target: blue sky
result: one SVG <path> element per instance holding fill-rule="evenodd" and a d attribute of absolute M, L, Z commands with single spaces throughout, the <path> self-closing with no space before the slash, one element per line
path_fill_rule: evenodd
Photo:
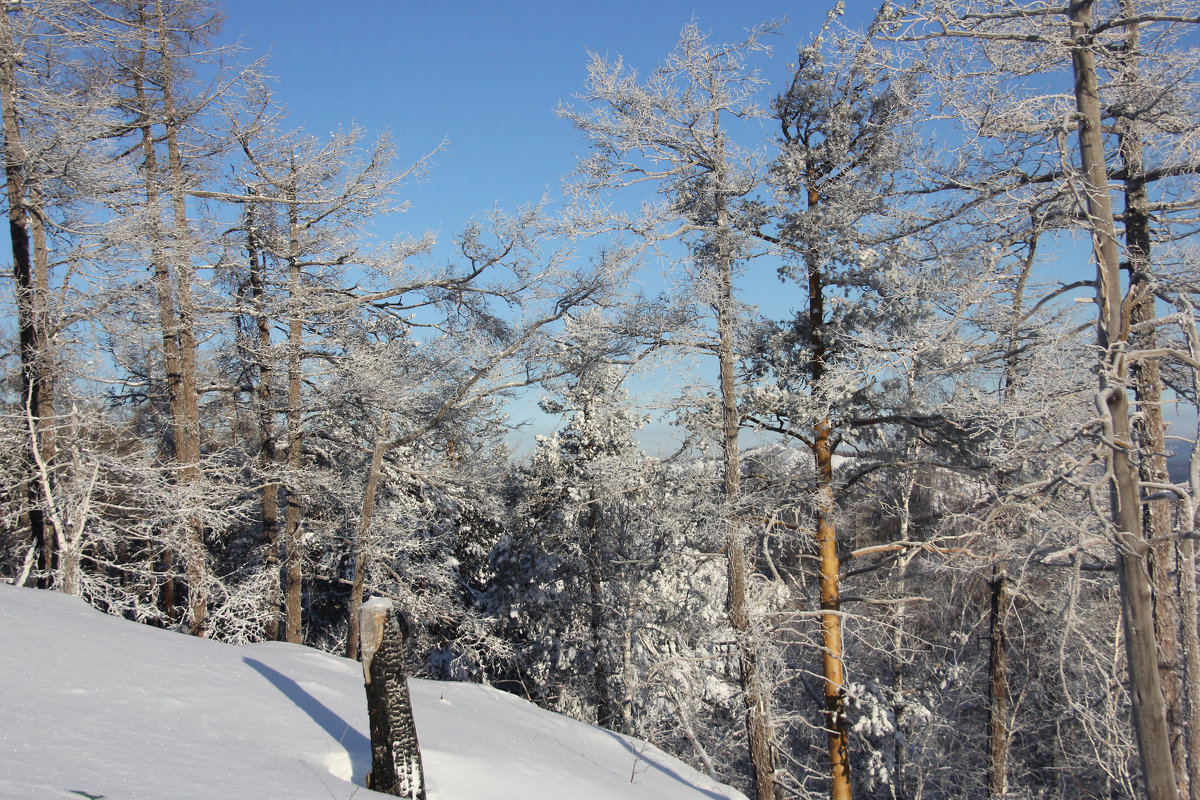
<path fill-rule="evenodd" d="M 762 64 L 765 73 L 781 83 L 798 42 L 819 26 L 832 3 L 647 0 L 642 2 L 418 2 L 375 0 L 243 0 L 226 2 L 224 39 L 240 39 L 251 55 L 269 54 L 268 71 L 276 77 L 276 98 L 288 107 L 291 123 L 321 137 L 341 125 L 359 124 L 373 133 L 390 128 L 397 140 L 402 159 L 413 160 L 448 138 L 448 149 L 438 156 L 428 182 L 405 191 L 413 210 L 398 224 L 414 233 L 430 228 L 447 236 L 497 204 L 508 208 L 537 201 L 548 188 L 553 191 L 572 168 L 583 143 L 553 109 L 583 89 L 588 51 L 619 55 L 644 73 L 672 49 L 682 27 L 692 18 L 722 42 L 740 39 L 746 28 L 770 19 L 792 19 L 774 41 L 776 53 Z M 848 19 L 868 17 L 875 4 L 850 0 Z"/>

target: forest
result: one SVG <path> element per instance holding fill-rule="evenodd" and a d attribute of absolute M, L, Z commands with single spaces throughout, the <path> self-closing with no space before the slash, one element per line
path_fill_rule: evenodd
<path fill-rule="evenodd" d="M 266 65 L 224 40 L 216 0 L 10 0 L 0 16 L 0 110 L 13 281 L 0 303 L 0 580 L 75 595 L 108 614 L 230 643 L 282 640 L 358 657 L 357 607 L 370 596 L 392 598 L 407 622 L 413 675 L 490 684 L 586 722 L 643 738 L 754 798 L 1200 798 L 1200 626 L 1195 554 L 1200 394 L 1200 3 L 1195 0 L 889 0 L 857 27 L 839 2 L 799 42 L 754 19 L 740 41 L 717 42 L 693 19 L 653 69 L 636 71 L 617 56 L 580 53 L 588 79 L 556 111 L 573 129 L 581 157 L 559 192 L 518 208 L 486 210 L 458 232 L 374 239 L 372 222 L 404 211 L 406 186 L 426 176 L 436 152 L 402 164 L 392 135 L 348 126 L 321 137 L 293 127 L 273 95 Z M 746 298 L 747 273 L 767 268 L 798 310 L 774 319 Z M 533 400 L 558 425 L 517 454 L 515 404 Z M 671 426 L 677 445 L 652 453 L 638 438 L 647 426 Z M 789 58 L 787 82 L 769 83 L 759 68 L 769 49 Z"/>

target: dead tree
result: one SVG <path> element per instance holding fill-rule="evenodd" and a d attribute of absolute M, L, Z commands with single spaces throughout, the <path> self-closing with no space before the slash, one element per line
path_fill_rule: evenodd
<path fill-rule="evenodd" d="M 413 800 L 425 800 L 423 769 L 404 665 L 404 647 L 408 632 L 407 627 L 396 613 L 390 600 L 374 598 L 360 606 L 358 612 L 362 658 L 368 706 L 372 755 L 372 767 L 367 786 L 376 791 Z"/>

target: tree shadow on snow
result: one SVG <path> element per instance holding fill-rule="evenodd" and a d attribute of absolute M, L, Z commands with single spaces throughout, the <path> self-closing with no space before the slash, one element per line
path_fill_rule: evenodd
<path fill-rule="evenodd" d="M 242 661 L 263 676 L 285 696 L 304 712 L 332 738 L 344 747 L 350 757 L 353 776 L 367 775 L 371 767 L 371 748 L 369 739 L 340 716 L 309 693 L 294 680 L 261 662 L 245 656 Z"/>
<path fill-rule="evenodd" d="M 621 735 L 615 732 L 597 728 L 602 732 L 612 737 L 623 747 L 636 757 L 638 762 L 644 764 L 648 767 L 656 770 L 714 800 L 728 800 L 728 794 L 720 794 L 697 786 L 670 767 L 655 760 L 653 754 L 640 751 Z M 633 770 L 636 774 L 639 769 L 636 763 Z"/>

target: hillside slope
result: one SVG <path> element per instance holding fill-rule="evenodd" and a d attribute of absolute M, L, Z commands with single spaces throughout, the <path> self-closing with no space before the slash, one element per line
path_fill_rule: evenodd
<path fill-rule="evenodd" d="M 0 585 L 0 797 L 33 800 L 56 798 L 268 798 L 359 799 L 382 796 L 357 786 L 369 770 L 370 752 L 360 665 L 302 646 L 273 643 L 237 647 L 201 640 L 107 616 L 68 596 Z M 480 685 L 413 681 L 412 692 L 431 800 L 497 800 L 655 798 L 663 800 L 744 799 L 742 795 L 711 780 L 651 746 L 544 711 L 520 699 Z"/>

